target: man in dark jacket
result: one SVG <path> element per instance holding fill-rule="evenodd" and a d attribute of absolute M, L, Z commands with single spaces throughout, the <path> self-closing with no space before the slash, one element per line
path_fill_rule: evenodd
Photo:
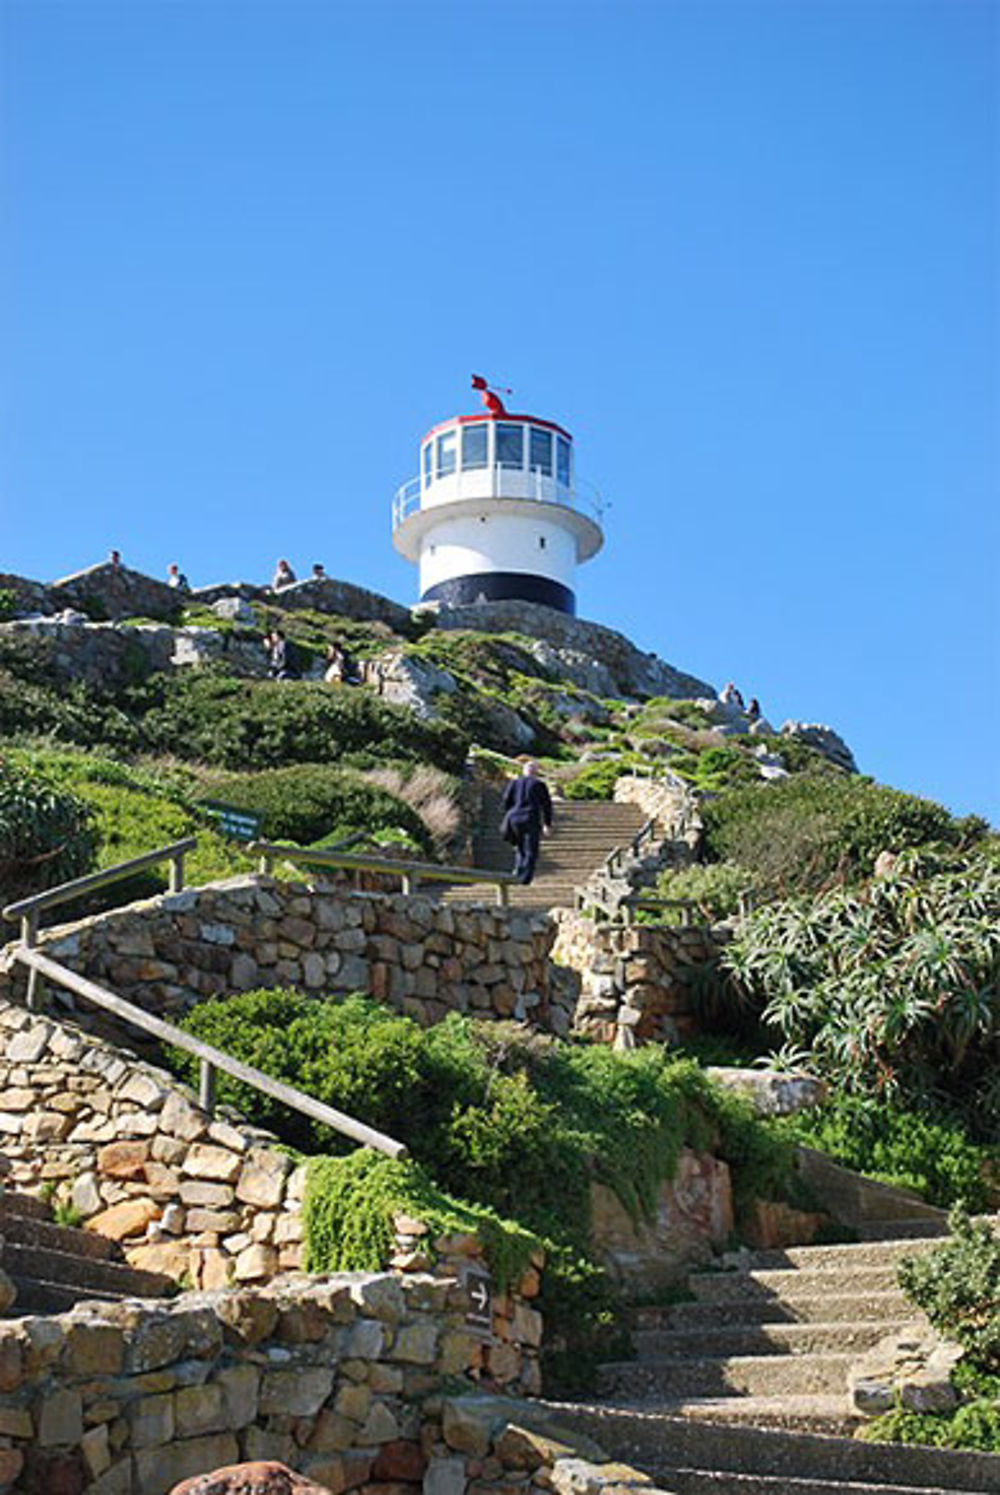
<path fill-rule="evenodd" d="M 543 827 L 551 828 L 553 815 L 551 798 L 547 787 L 538 775 L 538 763 L 529 760 L 524 766 L 521 776 L 508 784 L 503 801 L 506 823 L 509 827 L 516 853 L 514 872 L 521 884 L 530 884 L 534 874 Z"/>

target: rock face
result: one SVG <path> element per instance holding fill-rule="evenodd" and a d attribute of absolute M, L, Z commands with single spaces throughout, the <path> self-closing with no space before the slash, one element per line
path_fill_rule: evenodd
<path fill-rule="evenodd" d="M 853 754 L 841 736 L 829 726 L 789 720 L 782 725 L 781 735 L 791 737 L 820 752 L 833 763 L 849 772 L 854 773 L 858 771 L 856 762 Z"/>
<path fill-rule="evenodd" d="M 713 687 L 693 676 L 680 672 L 653 654 L 641 652 L 621 633 L 598 623 L 578 619 L 539 604 L 507 601 L 438 608 L 436 612 L 438 626 L 447 629 L 472 629 L 484 632 L 517 632 L 545 642 L 546 660 L 585 689 L 602 688 L 594 693 L 644 697 L 665 696 L 688 699 L 715 695 Z"/>
<path fill-rule="evenodd" d="M 396 651 L 381 654 L 368 662 L 364 671 L 365 683 L 374 687 L 382 698 L 390 703 L 408 708 L 424 720 L 437 716 L 437 698 L 454 694 L 458 688 L 455 678 L 448 672 L 436 666 L 428 660 Z"/>
<path fill-rule="evenodd" d="M 693 1264 L 706 1262 L 734 1230 L 730 1175 L 727 1165 L 709 1154 L 683 1148 L 674 1179 L 662 1184 L 653 1219 L 636 1221 L 607 1186 L 595 1182 L 591 1184 L 592 1231 L 595 1249 L 604 1266 L 630 1296 L 642 1296 L 677 1282 Z"/>

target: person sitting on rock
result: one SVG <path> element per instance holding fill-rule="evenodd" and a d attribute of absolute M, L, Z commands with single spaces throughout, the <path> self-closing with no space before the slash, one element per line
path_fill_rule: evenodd
<path fill-rule="evenodd" d="M 267 648 L 269 665 L 269 677 L 278 680 L 293 680 L 298 678 L 298 672 L 294 665 L 291 647 L 283 632 L 279 629 L 273 629 L 265 638 L 265 647 Z"/>
<path fill-rule="evenodd" d="M 327 578 L 323 563 L 314 563 L 312 567 L 311 580 L 315 581 L 326 580 Z"/>
<path fill-rule="evenodd" d="M 746 709 L 746 714 L 750 719 L 755 721 L 761 717 L 761 708 L 757 697 L 752 697 Z"/>
<path fill-rule="evenodd" d="M 296 580 L 296 576 L 286 559 L 279 559 L 272 581 L 272 588 L 276 590 L 294 584 Z"/>
<path fill-rule="evenodd" d="M 728 706 L 734 706 L 741 710 L 744 708 L 744 702 L 741 694 L 733 682 L 729 681 L 719 695 L 719 699 L 722 704 Z"/>
<path fill-rule="evenodd" d="M 186 575 L 180 572 L 178 563 L 174 562 L 168 565 L 167 572 L 167 583 L 171 588 L 185 591 L 189 591 L 189 584 Z"/>

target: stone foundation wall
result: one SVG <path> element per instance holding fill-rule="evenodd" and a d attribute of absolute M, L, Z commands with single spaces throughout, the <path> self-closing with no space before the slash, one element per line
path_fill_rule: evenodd
<path fill-rule="evenodd" d="M 678 928 L 654 925 L 601 924 L 576 911 L 554 910 L 552 916 L 560 929 L 551 955 L 554 961 L 579 973 L 582 984 L 574 1019 L 574 1030 L 594 1039 L 624 1047 L 647 1041 L 675 1043 L 697 1031 L 691 984 L 692 968 L 718 955 L 725 932 L 719 927 Z"/>
<path fill-rule="evenodd" d="M 470 1478 L 502 1474 L 502 1459 L 483 1471 L 492 1441 L 457 1412 L 444 1410 L 438 1392 L 457 1377 L 490 1389 L 536 1390 L 540 1317 L 525 1306 L 504 1321 L 508 1338 L 469 1327 L 470 1295 L 458 1280 L 383 1274 L 346 1274 L 316 1279 L 294 1277 L 259 1287 L 185 1295 L 169 1305 L 137 1302 L 85 1304 L 61 1316 L 0 1322 L 0 1489 L 43 1495 L 165 1495 L 179 1480 L 242 1460 L 279 1459 L 337 1495 L 352 1489 L 370 1495 L 464 1492 Z"/>
<path fill-rule="evenodd" d="M 436 1023 L 453 1010 L 485 1018 L 514 1018 L 548 1031 L 567 1032 L 572 1016 L 562 988 L 551 980 L 550 957 L 555 930 L 547 915 L 492 907 L 449 908 L 426 897 L 379 893 L 353 893 L 343 886 L 284 882 L 260 875 L 251 875 L 151 899 L 41 933 L 40 946 L 52 957 L 154 1013 L 175 1017 L 208 997 L 259 987 L 293 986 L 316 994 L 366 992 L 425 1025 Z M 23 992 L 26 981 L 23 969 L 0 956 L 0 995 Z"/>

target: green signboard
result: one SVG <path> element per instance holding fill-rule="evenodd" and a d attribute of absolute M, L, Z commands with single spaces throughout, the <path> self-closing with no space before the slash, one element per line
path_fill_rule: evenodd
<path fill-rule="evenodd" d="M 222 834 L 238 841 L 247 842 L 257 839 L 260 834 L 261 818 L 258 813 L 250 811 L 216 801 L 207 801 L 204 807 L 218 820 L 218 827 Z"/>

